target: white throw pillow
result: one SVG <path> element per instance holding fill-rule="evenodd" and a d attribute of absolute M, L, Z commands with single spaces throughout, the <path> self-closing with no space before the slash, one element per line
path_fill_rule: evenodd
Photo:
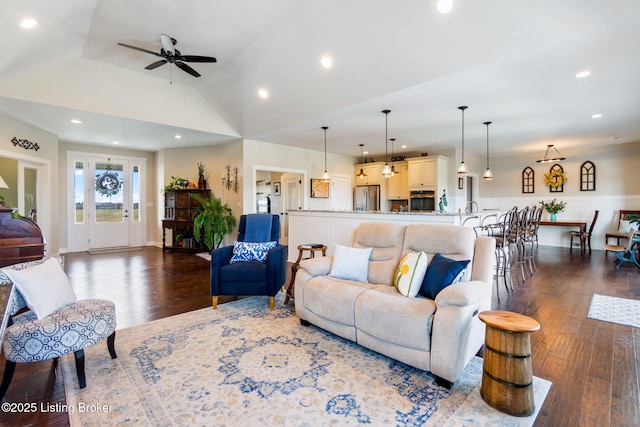
<path fill-rule="evenodd" d="M 628 234 L 631 229 L 639 230 L 638 229 L 639 223 L 632 222 L 629 220 L 620 220 L 618 233 L 623 234 Z"/>
<path fill-rule="evenodd" d="M 396 289 L 403 295 L 412 298 L 416 296 L 421 286 L 427 270 L 427 255 L 422 251 L 417 253 L 412 252 L 405 256 L 400 263 L 396 271 L 394 282 Z"/>
<path fill-rule="evenodd" d="M 368 282 L 368 267 L 369 259 L 371 254 L 372 248 L 364 248 L 364 249 L 348 247 L 336 244 L 333 261 L 330 273 L 330 276 L 343 279 L 364 282 Z"/>
<path fill-rule="evenodd" d="M 54 257 L 38 265 L 20 270 L 14 270 L 8 267 L 2 271 L 9 277 L 25 300 L 28 306 L 36 315 L 38 319 L 42 319 L 62 307 L 76 301 L 77 299 L 70 282 L 61 267 L 58 261 Z"/>

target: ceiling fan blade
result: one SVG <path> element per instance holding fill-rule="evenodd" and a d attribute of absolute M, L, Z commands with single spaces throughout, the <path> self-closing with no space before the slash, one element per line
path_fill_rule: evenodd
<path fill-rule="evenodd" d="M 203 56 L 191 55 L 181 55 L 179 59 L 183 61 L 190 62 L 210 63 L 214 63 L 217 62 L 216 58 L 214 57 Z"/>
<path fill-rule="evenodd" d="M 196 71 L 188 65 L 182 62 L 176 60 L 175 65 L 179 68 L 195 77 L 200 77 L 201 75 Z"/>
<path fill-rule="evenodd" d="M 122 43 L 117 43 L 118 45 L 132 49 L 147 53 L 157 56 L 162 56 L 158 53 L 153 51 L 138 47 Z"/>
<path fill-rule="evenodd" d="M 155 62 L 145 67 L 145 69 L 150 70 L 152 70 L 158 67 L 167 63 L 168 61 L 164 59 Z"/>

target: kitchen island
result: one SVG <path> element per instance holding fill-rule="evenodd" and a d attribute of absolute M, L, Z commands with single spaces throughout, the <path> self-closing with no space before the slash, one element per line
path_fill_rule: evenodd
<path fill-rule="evenodd" d="M 288 245 L 291 249 L 303 244 L 320 243 L 327 246 L 327 255 L 333 255 L 335 244 L 349 246 L 351 242 L 352 232 L 360 224 L 364 222 L 390 222 L 402 224 L 408 224 L 425 223 L 462 225 L 472 227 L 477 226 L 484 220 L 485 224 L 493 223 L 500 212 L 490 211 L 474 214 L 446 212 L 407 212 L 351 211 L 298 210 L 287 211 L 288 219 Z M 294 262 L 297 256 L 296 250 L 289 250 L 288 261 Z"/>

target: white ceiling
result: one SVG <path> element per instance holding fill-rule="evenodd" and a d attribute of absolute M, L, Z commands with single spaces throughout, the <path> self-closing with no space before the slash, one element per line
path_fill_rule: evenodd
<path fill-rule="evenodd" d="M 437 14 L 434 0 L 333 0 L 313 1 L 291 0 L 56 0 L 25 0 L 0 4 L 0 36 L 4 42 L 0 67 L 0 114 L 19 119 L 58 135 L 64 141 L 107 145 L 118 139 L 121 147 L 153 151 L 165 148 L 223 143 L 239 137 L 320 150 L 324 144 L 321 126 L 328 125 L 327 148 L 330 152 L 358 156 L 360 142 L 375 156 L 385 153 L 385 119 L 380 110 L 389 109 L 388 138 L 396 138 L 396 152 L 429 152 L 461 146 L 461 104 L 470 106 L 465 115 L 465 149 L 483 156 L 486 148 L 486 121 L 493 121 L 489 130 L 492 156 L 504 156 L 527 152 L 541 157 L 547 144 L 554 143 L 561 152 L 577 151 L 586 146 L 640 142 L 640 3 L 636 0 L 520 0 L 454 0 L 454 10 L 448 15 Z M 194 78 L 169 64 L 150 71 L 143 68 L 159 58 L 116 45 L 120 42 L 159 52 L 161 32 L 176 38 L 182 54 L 216 56 L 218 63 L 190 63 L 203 77 Z M 40 25 L 27 32 L 16 25 L 25 15 L 37 18 Z M 330 71 L 319 66 L 321 55 L 331 55 L 335 65 Z M 256 95 L 259 87 L 267 87 L 271 96 L 265 101 Z M 592 76 L 576 80 L 575 73 L 587 69 Z M 72 117 L 81 117 L 83 125 L 69 125 Z"/>

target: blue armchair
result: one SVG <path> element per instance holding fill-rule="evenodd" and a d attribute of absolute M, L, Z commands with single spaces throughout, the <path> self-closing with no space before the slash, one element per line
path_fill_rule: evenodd
<path fill-rule="evenodd" d="M 231 262 L 234 252 L 234 245 L 218 248 L 211 251 L 210 280 L 213 310 L 217 309 L 218 295 L 232 295 L 236 296 L 255 295 L 267 295 L 269 299 L 270 310 L 274 310 L 274 298 L 285 282 L 286 276 L 286 246 L 276 243 L 276 246 L 268 251 L 265 262 L 249 261 Z M 280 234 L 280 224 L 278 215 L 266 214 L 250 214 L 241 216 L 239 221 L 237 242 L 253 243 L 268 242 L 278 242 Z M 271 218 L 270 224 L 267 215 Z"/>

